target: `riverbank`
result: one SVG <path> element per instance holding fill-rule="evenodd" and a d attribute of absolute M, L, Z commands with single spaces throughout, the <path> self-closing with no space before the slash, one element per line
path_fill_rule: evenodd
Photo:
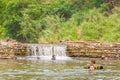
<path fill-rule="evenodd" d="M 109 43 L 103 42 L 91 41 L 87 42 L 83 41 L 64 41 L 66 42 L 61 42 L 66 45 L 67 45 L 67 54 L 68 52 L 69 56 L 74 57 L 84 57 L 97 58 L 101 58 L 112 59 L 116 59 L 120 60 L 120 43 Z"/>
<path fill-rule="evenodd" d="M 67 55 L 71 57 L 83 57 L 96 58 L 100 58 L 115 59 L 120 60 L 120 43 L 108 43 L 104 42 L 90 41 L 89 42 L 83 41 L 62 41 L 59 43 L 66 45 L 67 47 Z M 29 45 L 25 43 L 22 43 L 12 39 L 8 38 L 6 39 L 4 39 L 0 40 L 0 58 L 3 59 L 15 59 L 20 56 L 20 57 L 22 56 L 26 56 L 28 53 Z M 37 52 L 37 47 L 36 50 Z"/>
<path fill-rule="evenodd" d="M 4 39 L 1 39 L 0 42 L 0 58 L 3 59 L 14 59 L 18 56 L 22 56 L 26 54 L 27 52 L 26 53 L 27 49 L 27 48 L 26 44 L 18 42 L 18 41 L 8 38 Z"/>

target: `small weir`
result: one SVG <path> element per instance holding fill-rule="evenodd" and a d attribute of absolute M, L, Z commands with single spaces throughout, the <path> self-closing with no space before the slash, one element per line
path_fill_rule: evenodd
<path fill-rule="evenodd" d="M 72 58 L 68 57 L 67 58 L 66 51 L 67 46 L 63 44 L 28 44 L 29 48 L 28 47 L 28 52 L 27 56 L 28 58 L 32 58 L 33 60 L 33 58 L 38 59 L 43 59 L 46 60 L 44 59 L 49 60 L 52 58 L 52 55 L 55 55 L 57 60 L 69 60 Z"/>

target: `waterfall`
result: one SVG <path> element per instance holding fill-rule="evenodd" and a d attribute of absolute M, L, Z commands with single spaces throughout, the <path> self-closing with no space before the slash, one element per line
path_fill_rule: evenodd
<path fill-rule="evenodd" d="M 72 58 L 66 56 L 66 50 L 67 46 L 62 44 L 28 44 L 29 48 L 28 47 L 28 52 L 27 57 L 30 58 L 35 58 L 39 59 L 37 58 L 42 59 L 46 59 L 50 60 L 52 57 L 52 55 L 55 55 L 57 60 L 67 60 Z"/>

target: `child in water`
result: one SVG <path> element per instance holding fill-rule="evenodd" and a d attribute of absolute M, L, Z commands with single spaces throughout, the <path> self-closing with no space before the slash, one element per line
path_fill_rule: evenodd
<path fill-rule="evenodd" d="M 95 60 L 91 60 L 90 63 L 90 65 L 86 66 L 84 66 L 84 69 L 89 69 L 90 72 L 94 71 L 95 69 L 99 70 L 103 69 L 103 66 L 99 66 L 95 65 L 96 63 L 96 61 Z"/>
<path fill-rule="evenodd" d="M 56 56 L 54 55 L 53 54 L 51 60 L 56 60 Z"/>
<path fill-rule="evenodd" d="M 95 60 L 91 60 L 89 69 L 90 71 L 94 71 L 95 67 L 96 60 L 95 62 Z"/>

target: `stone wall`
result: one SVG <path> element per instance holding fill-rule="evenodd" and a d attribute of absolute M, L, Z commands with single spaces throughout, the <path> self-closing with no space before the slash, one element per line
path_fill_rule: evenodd
<path fill-rule="evenodd" d="M 6 39 L 4 39 L 0 40 L 0 58 L 14 58 L 15 56 L 19 56 L 20 55 L 21 56 L 26 54 L 27 50 L 27 48 L 25 44 L 18 42 L 15 40 L 8 38 Z"/>
<path fill-rule="evenodd" d="M 91 41 L 87 42 L 81 41 L 74 41 L 76 42 L 72 41 L 64 41 L 66 42 L 61 42 L 67 45 L 67 54 L 68 52 L 69 56 L 78 57 L 105 57 L 117 59 L 120 59 L 120 43 L 109 43 L 101 42 Z"/>
<path fill-rule="evenodd" d="M 101 58 L 102 57 L 106 57 L 114 59 L 120 59 L 120 43 L 110 43 L 90 41 L 89 42 L 79 41 L 63 41 L 65 42 L 60 42 L 62 43 L 66 45 L 67 45 L 67 52 L 69 56 L 76 57 L 97 57 Z M 27 55 L 27 51 L 28 45 L 26 43 L 22 43 L 18 42 L 15 40 L 7 38 L 8 39 L 4 39 L 0 40 L 0 58 L 15 58 L 17 56 L 23 56 Z"/>

